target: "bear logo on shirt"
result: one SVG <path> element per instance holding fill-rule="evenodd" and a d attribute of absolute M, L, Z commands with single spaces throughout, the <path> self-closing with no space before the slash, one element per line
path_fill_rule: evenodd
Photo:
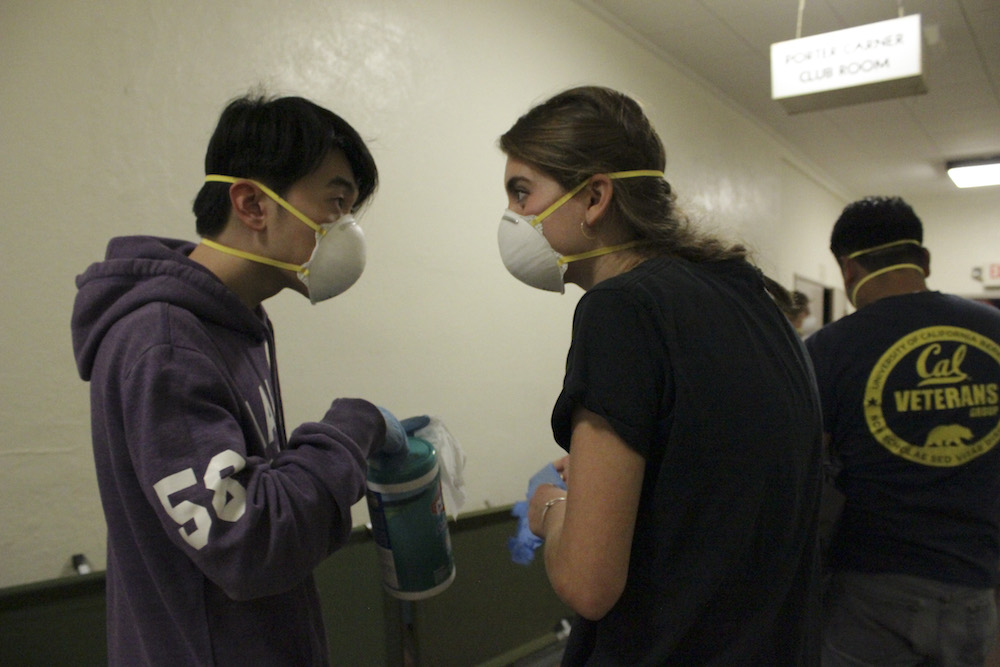
<path fill-rule="evenodd" d="M 967 440 L 973 439 L 973 432 L 960 424 L 949 424 L 935 427 L 930 432 L 924 445 L 925 447 L 946 446 L 964 446 Z"/>

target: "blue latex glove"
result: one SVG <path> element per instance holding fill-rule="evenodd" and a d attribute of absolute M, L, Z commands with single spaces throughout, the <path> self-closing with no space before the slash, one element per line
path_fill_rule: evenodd
<path fill-rule="evenodd" d="M 400 422 L 407 435 L 411 436 L 415 435 L 416 431 L 423 429 L 430 424 L 430 417 L 425 415 L 415 416 L 404 419 Z"/>
<path fill-rule="evenodd" d="M 407 433 L 396 417 L 384 407 L 377 406 L 382 414 L 386 424 L 386 436 L 384 444 L 376 453 L 376 455 L 388 456 L 405 455 L 408 451 Z"/>
<path fill-rule="evenodd" d="M 523 565 L 528 565 L 533 561 L 535 551 L 543 544 L 543 540 L 532 533 L 529 528 L 528 517 L 528 501 L 520 501 L 513 504 L 512 515 L 519 518 L 516 536 L 508 538 L 508 546 L 513 562 Z"/>
<path fill-rule="evenodd" d="M 527 494 L 527 499 L 529 503 L 538 487 L 544 484 L 552 484 L 564 490 L 567 488 L 564 480 L 553 464 L 549 463 L 541 469 L 530 479 Z"/>
<path fill-rule="evenodd" d="M 512 515 L 518 518 L 518 527 L 516 535 L 508 539 L 508 546 L 513 562 L 524 565 L 528 565 L 533 561 L 536 550 L 543 544 L 543 540 L 529 531 L 528 508 L 531 500 L 538 487 L 543 484 L 551 484 L 566 490 L 566 484 L 551 462 L 535 474 L 529 481 L 528 490 L 525 501 L 516 502 L 512 509 Z"/>

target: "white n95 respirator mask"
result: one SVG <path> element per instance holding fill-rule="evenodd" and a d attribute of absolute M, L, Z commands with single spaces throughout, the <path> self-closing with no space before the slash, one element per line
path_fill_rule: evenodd
<path fill-rule="evenodd" d="M 321 225 L 322 232 L 316 231 L 316 245 L 309 260 L 296 270 L 299 278 L 306 286 L 311 303 L 316 303 L 341 294 L 353 285 L 362 275 L 366 262 L 366 241 L 362 230 L 351 214 L 340 217 L 336 222 Z"/>
<path fill-rule="evenodd" d="M 554 250 L 543 233 L 542 221 L 580 191 L 587 184 L 588 179 L 565 194 L 538 215 L 524 216 L 509 209 L 505 210 L 498 229 L 498 245 L 502 261 L 512 275 L 529 286 L 548 291 L 565 293 L 564 276 L 568 263 L 608 254 L 636 246 L 638 241 L 603 247 L 575 255 L 563 256 Z M 635 170 L 609 173 L 611 180 L 644 176 L 663 177 L 663 172 L 654 170 Z"/>
<path fill-rule="evenodd" d="M 219 251 L 253 261 L 296 272 L 299 279 L 306 285 L 310 302 L 314 304 L 338 295 L 350 288 L 362 275 L 366 262 L 366 241 L 362 230 L 352 215 L 347 214 L 332 222 L 322 224 L 316 223 L 265 185 L 253 180 L 213 174 L 206 176 L 206 181 L 234 183 L 245 181 L 253 183 L 272 199 L 294 216 L 315 231 L 316 244 L 308 261 L 301 265 L 284 262 L 221 245 L 209 239 L 202 239 L 202 243 Z"/>
<path fill-rule="evenodd" d="M 566 264 L 563 257 L 553 249 L 544 236 L 540 223 L 536 226 L 532 220 L 535 216 L 525 217 L 507 209 L 503 215 L 498 232 L 498 245 L 503 263 L 511 274 L 529 286 L 548 291 L 563 293 Z"/>

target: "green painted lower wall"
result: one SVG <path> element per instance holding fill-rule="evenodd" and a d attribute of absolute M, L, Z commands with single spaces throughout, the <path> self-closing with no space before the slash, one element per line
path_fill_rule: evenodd
<path fill-rule="evenodd" d="M 384 593 L 375 545 L 365 529 L 355 529 L 348 544 L 318 567 L 315 576 L 323 603 L 332 665 L 402 665 L 408 663 L 426 666 L 503 665 L 529 647 L 545 644 L 560 619 L 571 614 L 550 590 L 540 558 L 527 567 L 514 564 L 508 556 L 507 539 L 517 528 L 509 507 L 464 515 L 449 524 L 457 573 L 454 583 L 438 596 L 408 604 Z M 0 665 L 101 665 L 106 663 L 104 573 L 93 573 L 0 590 Z"/>
<path fill-rule="evenodd" d="M 104 574 L 99 572 L 0 590 L 0 665 L 8 666 L 35 665 L 78 665 L 82 667 L 106 664 Z"/>

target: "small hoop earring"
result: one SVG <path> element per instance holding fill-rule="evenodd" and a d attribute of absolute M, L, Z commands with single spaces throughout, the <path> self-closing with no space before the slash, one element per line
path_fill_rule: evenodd
<path fill-rule="evenodd" d="M 586 221 L 581 221 L 580 225 L 581 233 L 586 239 L 590 240 L 594 240 L 598 238 L 597 235 L 589 235 L 587 232 Z"/>

